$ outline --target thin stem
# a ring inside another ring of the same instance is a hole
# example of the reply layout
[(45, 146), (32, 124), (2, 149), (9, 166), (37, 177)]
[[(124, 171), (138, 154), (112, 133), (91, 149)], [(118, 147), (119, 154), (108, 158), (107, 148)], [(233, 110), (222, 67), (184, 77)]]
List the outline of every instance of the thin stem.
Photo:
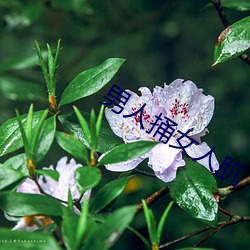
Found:
[(229, 221), (225, 221), (222, 223), (215, 229), (210, 232), (206, 235), (193, 246), (194, 247), (196, 247), (200, 245), (213, 235), (224, 228), (230, 225), (234, 224), (238, 224), (238, 223), (250, 221), (250, 217), (248, 216), (236, 216), (236, 215)]
[(221, 207), (218, 207), (219, 211), (220, 211), (231, 218), (235, 216), (235, 215), (230, 212), (227, 210)]
[[(211, 0), (211, 2), (215, 7), (221, 20), (225, 29), (226, 28), (231, 25), (230, 24), (230, 23), (226, 15), (225, 14), (225, 13), (221, 4), (221, 1), (219, 0)], [(250, 65), (250, 60), (247, 54), (241, 54), (239, 57), (245, 62), (249, 65)]]
[[(147, 198), (145, 200), (146, 204), (149, 205), (151, 204), (161, 197), (168, 193), (169, 193), (169, 189), (166, 185), (166, 187), (164, 187), (157, 191)], [(141, 202), (139, 205), (138, 203), (137, 210), (136, 214), (140, 213), (143, 209), (143, 205)]]
[(240, 181), (237, 185), (238, 186), (229, 186), (224, 188), (220, 188), (219, 187), (218, 192), (221, 197), (221, 198), (225, 198), (226, 197), (230, 194), (240, 190), (249, 186), (250, 184), (250, 176), (249, 176), (245, 178)]
[(134, 169), (134, 172), (136, 172), (142, 175), (143, 175), (156, 178), (156, 176), (152, 173), (146, 172), (138, 169)]

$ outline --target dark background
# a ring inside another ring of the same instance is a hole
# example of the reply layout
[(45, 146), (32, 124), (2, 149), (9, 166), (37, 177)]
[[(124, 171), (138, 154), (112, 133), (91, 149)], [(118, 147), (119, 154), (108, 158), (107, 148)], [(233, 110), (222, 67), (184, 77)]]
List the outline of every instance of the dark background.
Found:
[[(216, 146), (215, 152), (220, 164), (227, 155), (245, 166), (239, 176), (240, 180), (249, 174), (249, 129), (250, 116), (249, 107), (250, 101), (249, 66), (238, 58), (212, 68), (214, 44), (223, 27), (215, 9), (211, 6), (206, 8), (208, 1), (152, 0), (108, 0), (104, 1), (92, 0), (67, 0), (41, 1), (37, 0), (29, 1), (14, 0), (6, 1), (0, 0), (0, 62), (17, 57), (25, 58), (35, 53), (33, 40), (37, 39), (41, 47), (46, 50), (46, 42), (55, 48), (58, 38), (62, 40), (62, 48), (59, 58), (59, 67), (57, 73), (57, 95), (59, 99), (65, 87), (78, 73), (99, 64), (107, 58), (116, 57), (126, 58), (126, 62), (112, 81), (120, 87), (138, 91), (139, 86), (147, 86), (152, 90), (155, 85), (163, 86), (164, 81), (168, 84), (177, 78), (190, 79), (200, 88), (204, 88), (204, 93), (215, 97), (215, 112), (212, 120), (208, 128), (210, 132), (204, 139), (211, 147)], [(249, 243), (250, 223), (243, 223), (224, 229), (202, 245), (206, 247), (213, 247), (217, 249), (247, 249)], [(162, 242), (167, 242), (204, 226), (194, 220), (175, 205), (171, 212), (166, 224)], [(139, 185), (136, 191), (125, 195), (119, 200), (120, 204), (135, 203), (146, 197), (164, 185), (160, 180), (155, 180), (148, 177), (139, 177)], [(19, 109), (22, 114), (27, 112), (30, 102), (19, 101), (4, 94), (0, 88), (0, 124), (15, 115), (15, 108)], [(249, 193), (246, 189), (232, 195), (220, 203), (221, 206), (238, 215), (249, 215)], [(34, 67), (22, 70), (13, 70), (6, 72), (2, 76), (9, 76), (43, 86), (45, 94), (46, 90), (40, 67)], [(105, 88), (96, 94), (75, 103), (81, 110), (89, 111), (92, 106), (99, 111), (100, 102), (112, 85), (108, 84)], [(144, 249), (139, 240), (127, 231), (112, 249)], [(40, 167), (47, 166), (51, 163), (55, 164), (65, 153), (54, 143), (52, 149)], [(166, 197), (158, 201), (152, 207), (158, 219), (170, 199)], [(232, 23), (248, 15), (250, 12), (239, 12), (226, 9), (226, 13)], [(134, 226), (146, 234), (145, 222), (142, 213), (135, 220)], [(193, 245), (200, 237), (197, 237), (169, 249)], [(218, 187), (224, 187), (229, 185), (234, 176), (222, 181), (218, 180)], [(36, 110), (45, 108), (47, 104), (34, 100)], [(71, 112), (73, 108), (69, 105), (62, 108), (62, 113)], [(117, 174), (104, 171), (106, 178), (115, 178)], [(2, 225), (12, 225), (7, 223), (3, 216), (0, 221)], [(220, 216), (221, 220), (228, 218)], [(146, 166), (145, 162), (142, 167)]]

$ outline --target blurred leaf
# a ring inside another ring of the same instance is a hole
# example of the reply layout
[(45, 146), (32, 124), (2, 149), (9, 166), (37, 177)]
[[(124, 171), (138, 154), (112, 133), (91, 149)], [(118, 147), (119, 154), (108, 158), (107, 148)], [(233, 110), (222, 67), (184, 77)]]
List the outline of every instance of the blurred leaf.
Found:
[(37, 160), (38, 162), (42, 160), (46, 155), (50, 148), (54, 139), (56, 127), (56, 117), (54, 116), (46, 120), (45, 121), (43, 125), (39, 141), (37, 152)]
[(250, 1), (248, 0), (236, 0), (238, 1), (232, 0), (221, 0), (221, 3), (223, 7), (225, 7), (233, 9), (240, 11), (245, 11), (250, 10)]
[(13, 169), (5, 165), (0, 164), (0, 190), (1, 190), (6, 187), (10, 185), (11, 184), (15, 183), (16, 181), (24, 179), (26, 176), (22, 173), (19, 171)]
[(168, 184), (170, 190), (170, 194), (173, 199), (178, 205), (181, 208), (188, 213), (193, 217), (212, 227), (216, 227), (217, 223), (218, 205), (213, 195), (213, 194), (218, 192), (217, 184), (215, 179), (213, 175), (203, 166), (198, 163), (188, 159), (187, 158), (185, 167), (182, 167), (178, 169), (177, 175), (176, 179)]
[(84, 144), (81, 142), (75, 137), (69, 134), (62, 132), (56, 132), (56, 139), (61, 148), (63, 149), (70, 154), (76, 159), (82, 163), (88, 165), (89, 161), (88, 160), (88, 153), (86, 148)]
[(134, 217), (137, 207), (135, 206), (127, 206), (117, 210), (108, 216), (108, 217), (104, 222), (104, 223), (95, 227), (93, 227), (88, 236), (86, 240), (86, 243), (83, 248), (84, 250), (95, 249), (100, 249), (105, 250), (110, 248), (117, 240), (123, 232), (128, 225), (130, 224)]
[(97, 213), (109, 204), (122, 193), (128, 181), (132, 176), (126, 176), (128, 177), (119, 178), (106, 184), (101, 188), (98, 190), (92, 201), (91, 206), (92, 210)]
[(100, 181), (102, 177), (100, 169), (93, 167), (80, 167), (82, 168), (77, 168), (75, 176), (76, 183), (79, 191), (82, 194), (89, 189), (95, 187)]
[(215, 250), (217, 249), (211, 248), (195, 248), (197, 247), (194, 248), (190, 247), (192, 248), (187, 248), (175, 249), (178, 250)]
[(63, 219), (62, 226), (62, 233), (65, 245), (66, 245), (67, 249), (72, 250), (76, 250), (77, 248), (76, 236), (77, 232), (77, 226), (79, 221), (79, 217), (77, 216), (69, 216), (71, 217), (66, 217)]
[[(14, 151), (22, 147), (23, 143), (20, 131), (18, 122), (16, 117), (8, 120), (0, 126), (0, 156), (2, 156), (6, 154)], [(34, 112), (33, 121), (33, 127), (37, 124), (40, 119), (41, 118), (44, 111), (36, 111), (38, 112)], [(22, 123), (22, 124), (26, 124), (27, 114), (25, 114), (20, 116)]]
[(99, 166), (114, 163), (126, 161), (134, 159), (143, 155), (150, 151), (153, 147), (157, 145), (159, 142), (151, 141), (136, 141), (129, 143), (120, 145), (116, 147), (110, 151), (106, 154), (104, 156), (97, 165)]
[[(15, 57), (10, 58), (4, 61), (0, 62), (0, 73), (2, 73), (13, 70), (21, 70), (34, 67), (39, 65), (38, 64), (37, 57), (35, 53), (30, 54), (32, 55), (27, 55)], [(45, 51), (42, 52), (43, 56), (43, 57), (47, 57), (47, 55)]]
[(214, 62), (213, 66), (219, 63), (225, 62), (241, 54), (245, 51), (250, 47), (250, 16), (247, 17), (227, 27), (219, 36), (215, 46), (214, 57)]
[[(102, 120), (102, 125), (101, 127), (99, 139), (97, 145), (97, 152), (103, 153), (108, 151), (117, 146), (123, 144), (123, 143), (122, 139), (115, 135), (113, 131), (111, 129), (107, 122), (103, 121)], [(89, 148), (90, 147), (87, 141), (84, 136), (81, 128), (77, 122), (76, 118), (70, 114), (66, 115), (62, 115), (58, 117), (63, 126), (69, 133), (73, 135), (77, 138), (85, 145)], [(88, 118), (89, 120), (89, 114), (83, 112), (84, 116)]]
[(40, 85), (31, 83), (13, 78), (14, 77), (2, 77), (4, 76), (0, 77), (0, 93), (10, 100), (23, 101), (27, 101), (25, 102), (32, 101), (41, 101), (41, 102), (46, 100), (43, 89)]
[(17, 231), (11, 231), (6, 229), (0, 228), (0, 233), (2, 241), (0, 244), (0, 249), (23, 250), (28, 250), (32, 249), (41, 250), (59, 250), (61, 249), (58, 245), (54, 239), (54, 238), (49, 235), (44, 234), (35, 232)]
[(106, 60), (98, 66), (82, 72), (75, 77), (69, 84), (63, 92), (59, 106), (62, 106), (93, 94), (97, 92), (109, 82), (114, 76), (125, 60), (118, 58), (112, 58)]
[(1, 192), (0, 195), (0, 208), (7, 213), (12, 216), (38, 215), (40, 214), (56, 216), (62, 216), (63, 214), (63, 210), (67, 208), (66, 207), (56, 200), (48, 196), (36, 194), (32, 194), (12, 192)]
[(92, 14), (93, 12), (93, 10), (86, 0), (70, 0), (72, 1), (64, 0), (53, 0), (51, 1), (53, 6), (61, 9), (69, 11), (73, 11), (77, 13), (88, 14)]
[(55, 170), (49, 169), (40, 169), (36, 170), (36, 172), (37, 174), (49, 177), (54, 180), (57, 181), (58, 181), (59, 177), (59, 173)]
[(4, 0), (0, 0), (0, 7), (11, 8), (18, 8), (22, 5), (21, 4), (19, 0), (7, 0), (9, 1)]

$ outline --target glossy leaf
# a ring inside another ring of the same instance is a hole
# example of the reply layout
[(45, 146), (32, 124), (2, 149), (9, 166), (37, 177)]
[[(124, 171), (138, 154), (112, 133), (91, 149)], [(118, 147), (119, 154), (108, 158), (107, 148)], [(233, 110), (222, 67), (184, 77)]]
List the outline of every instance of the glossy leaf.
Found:
[(106, 60), (98, 66), (82, 72), (75, 77), (69, 84), (63, 92), (59, 106), (61, 106), (75, 101), (93, 94), (100, 90), (103, 87), (112, 79), (125, 60), (120, 58), (112, 58)]
[(63, 214), (63, 210), (67, 208), (66, 207), (56, 200), (48, 196), (47, 196), (36, 194), (17, 193), (11, 192), (1, 192), (0, 195), (0, 208), (7, 213), (12, 216), (16, 216), (35, 215), (41, 214), (55, 216), (62, 216)]
[(29, 172), (26, 165), (26, 159), (27, 161), (25, 153), (17, 155), (16, 155), (12, 157), (11, 157), (7, 160), (4, 162), (4, 165), (8, 166), (10, 168), (17, 170), (25, 175), (29, 176)]
[(0, 190), (1, 190), (10, 185), (14, 183), (19, 180), (21, 180), (25, 178), (25, 175), (21, 173), (21, 172), (11, 168), (5, 165), (0, 164)]
[(0, 249), (23, 250), (28, 250), (32, 249), (41, 250), (59, 250), (61, 249), (56, 242), (53, 237), (47, 234), (39, 233), (35, 232), (17, 231), (11, 231), (6, 229), (0, 228), (1, 241), (0, 245)]
[(216, 227), (217, 223), (218, 205), (213, 195), (218, 191), (216, 180), (213, 176), (208, 170), (198, 163), (188, 159), (186, 162), (186, 166), (178, 169), (177, 175), (176, 179), (168, 184), (170, 191), (170, 195), (178, 205), (182, 209), (198, 220), (199, 220), (212, 227)]
[[(97, 152), (103, 153), (108, 151), (117, 146), (123, 144), (123, 143), (122, 139), (115, 135), (106, 121), (102, 121), (102, 124), (100, 132), (99, 139), (97, 145)], [(60, 121), (68, 132), (73, 135), (81, 141), (86, 147), (90, 148), (90, 147), (83, 133), (81, 128), (78, 123), (76, 118), (70, 114), (68, 115), (59, 116)], [(86, 118), (89, 119), (89, 114), (85, 113), (83, 113)]]
[(221, 3), (223, 7), (225, 7), (233, 9), (240, 11), (245, 11), (250, 10), (250, 1), (248, 0), (221, 0)]
[(3, 77), (0, 77), (0, 93), (7, 98), (11, 100), (20, 101), (26, 101), (24, 102), (31, 101), (41, 101), (41, 102), (46, 100), (42, 86), (38, 84), (28, 82), (12, 77), (1, 76)]
[[(19, 125), (16, 117), (8, 120), (0, 126), (0, 156), (2, 156), (6, 154), (14, 151), (22, 147), (23, 143), (21, 135), (19, 128)], [(33, 123), (33, 127), (37, 124), (42, 115), (44, 111), (37, 111), (39, 112), (34, 112)], [(23, 124), (25, 124), (27, 116), (27, 114), (20, 116)]]
[(75, 137), (67, 133), (61, 132), (56, 132), (56, 139), (61, 148), (63, 149), (70, 154), (76, 159), (82, 163), (88, 165), (88, 153), (86, 148), (84, 144)]
[(98, 166), (114, 163), (126, 161), (134, 159), (143, 155), (150, 151), (153, 147), (157, 145), (159, 142), (151, 141), (137, 141), (129, 143), (120, 145), (119, 145), (103, 156), (98, 164)]
[(82, 168), (77, 168), (75, 175), (75, 178), (78, 189), (81, 194), (82, 194), (89, 189), (95, 187), (100, 181), (102, 177), (100, 169), (93, 167), (80, 167)]
[(42, 160), (46, 155), (50, 148), (53, 142), (55, 135), (56, 127), (56, 123), (55, 116), (53, 116), (46, 120), (45, 120), (41, 133), (39, 140), (39, 142), (37, 152), (37, 160), (38, 162)]
[(128, 181), (132, 176), (128, 176), (126, 177), (122, 177), (108, 183), (98, 190), (98, 191), (94, 197), (91, 204), (91, 207), (94, 212), (98, 212), (104, 208), (108, 205), (116, 198), (122, 193)]
[(84, 250), (95, 249), (100, 249), (105, 250), (110, 248), (117, 240), (126, 228), (131, 222), (135, 215), (135, 214), (137, 207), (135, 206), (128, 206), (116, 210), (116, 211), (109, 215), (107, 219), (104, 222), (104, 223), (93, 228), (90, 232), (86, 240), (86, 243), (83, 248)]
[(214, 57), (214, 62), (213, 66), (219, 63), (225, 62), (241, 54), (245, 51), (250, 47), (250, 16), (244, 18), (228, 27), (223, 31), (222, 32), (219, 36), (215, 46)]
[(36, 172), (37, 174), (49, 177), (54, 180), (57, 181), (58, 181), (59, 177), (59, 173), (55, 170), (49, 169), (40, 169), (36, 170)]

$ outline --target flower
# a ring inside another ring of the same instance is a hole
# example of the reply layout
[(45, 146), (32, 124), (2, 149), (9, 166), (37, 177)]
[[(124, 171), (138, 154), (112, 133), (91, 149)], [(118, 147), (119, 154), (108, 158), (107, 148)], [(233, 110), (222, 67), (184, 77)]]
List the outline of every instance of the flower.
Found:
[[(75, 172), (78, 167), (81, 167), (81, 165), (76, 163), (74, 159), (71, 159), (68, 164), (67, 161), (68, 161), (67, 157), (64, 157), (59, 160), (55, 169), (52, 165), (48, 168), (42, 168), (45, 169), (56, 170), (59, 174), (58, 181), (46, 176), (40, 176), (38, 179), (38, 183), (45, 193), (63, 201), (68, 201), (68, 190), (70, 189), (71, 194), (73, 199), (77, 199), (81, 196), (77, 188), (76, 183), (74, 179)], [(29, 231), (33, 231), (39, 228), (38, 227), (37, 224), (41, 225), (46, 225), (53, 222), (49, 217), (41, 216), (25, 216), (20, 219), (17, 224), (12, 230), (20, 230), (20, 229)], [(41, 194), (35, 182), (28, 178), (15, 190), (22, 193)], [(84, 194), (80, 202), (84, 201), (85, 199), (89, 198), (90, 194), (90, 189), (84, 193)]]
[[(150, 131), (152, 124), (156, 120), (155, 115), (159, 116), (162, 112), (162, 118), (165, 116), (178, 124), (174, 133), (166, 144), (161, 143), (156, 146), (148, 153), (136, 159), (116, 164), (107, 164), (106, 169), (113, 171), (127, 171), (133, 169), (146, 158), (149, 158), (148, 165), (154, 172), (157, 177), (165, 182), (170, 182), (176, 178), (177, 168), (185, 165), (182, 154), (182, 149), (171, 148), (169, 145), (180, 147), (177, 140), (181, 135), (177, 132), (178, 130), (184, 133), (191, 129), (188, 135), (193, 139), (199, 142), (199, 145), (193, 144), (185, 149), (187, 154), (193, 158), (197, 158), (203, 156), (210, 151), (210, 147), (205, 142), (201, 142), (201, 137), (204, 136), (207, 130), (206, 128), (212, 117), (214, 110), (214, 97), (202, 94), (203, 89), (198, 89), (192, 81), (185, 81), (181, 79), (177, 79), (169, 85), (164, 85), (164, 88), (157, 86), (154, 88), (153, 93), (146, 87), (140, 87), (141, 97), (131, 91), (127, 90), (131, 96), (121, 114), (115, 114), (111, 109), (105, 108), (105, 115), (113, 131), (117, 136), (122, 137), (125, 143), (141, 140), (160, 140), (160, 135), (153, 136), (157, 129), (156, 125), (149, 135), (146, 131)], [(140, 114), (125, 118), (122, 116), (134, 113), (141, 108), (145, 103), (146, 105), (143, 110), (142, 117), (143, 131), (140, 127)], [(213, 152), (210, 163), (215, 171), (219, 168), (219, 164)], [(209, 157), (197, 161), (209, 170)], [(186, 137), (181, 139), (182, 145), (187, 145), (191, 141)]]

